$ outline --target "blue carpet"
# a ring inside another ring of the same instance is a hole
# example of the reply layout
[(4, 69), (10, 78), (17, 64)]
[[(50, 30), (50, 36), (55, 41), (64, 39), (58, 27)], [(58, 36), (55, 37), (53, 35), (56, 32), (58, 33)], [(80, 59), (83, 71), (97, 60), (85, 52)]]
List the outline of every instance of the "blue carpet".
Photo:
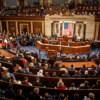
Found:
[[(30, 52), (33, 51), (36, 53), (36, 51), (38, 55), (43, 59), (45, 59), (47, 57), (45, 53), (46, 52), (41, 51), (41, 53), (40, 51), (41, 55), (39, 55), (39, 50), (35, 47), (37, 46), (23, 46), (21, 47), (25, 50), (28, 50), (28, 48)], [(97, 50), (93, 50), (93, 52), (91, 49), (90, 55), (92, 55), (92, 53), (97, 54), (98, 54), (99, 51), (100, 53), (100, 48), (97, 48)], [(87, 54), (83, 54), (78, 56), (82, 57), (83, 55), (87, 56)], [(23, 68), (22, 71), (25, 72), (25, 68)], [(11, 76), (15, 74), (11, 73), (10, 73)], [(17, 50), (16, 47), (15, 50)], [(74, 56), (76, 55), (71, 55)], [(26, 67), (28, 67), (27, 65)], [(62, 55), (63, 55), (63, 54), (62, 53)], [(69, 55), (68, 56), (69, 58)], [(1, 79), (0, 78), (0, 80), (1, 80)]]
[[(45, 53), (46, 52), (41, 51), (41, 53), (40, 51), (41, 55), (39, 55), (39, 50), (34, 46), (22, 46), (24, 50), (28, 50), (28, 48), (31, 53), (32, 49), (35, 53), (36, 51), (38, 55), (43, 59), (45, 59), (47, 57)], [(95, 49), (97, 50), (91, 50), (90, 55), (91, 57), (92, 53), (93, 53), (97, 55), (98, 53), (99, 51), (100, 53), (100, 48)], [(83, 55), (87, 56), (87, 54), (83, 54), (78, 56), (83, 57)], [(61, 57), (63, 55), (62, 53)], [(69, 54), (68, 57), (70, 56)], [(76, 55), (71, 55), (74, 56)]]

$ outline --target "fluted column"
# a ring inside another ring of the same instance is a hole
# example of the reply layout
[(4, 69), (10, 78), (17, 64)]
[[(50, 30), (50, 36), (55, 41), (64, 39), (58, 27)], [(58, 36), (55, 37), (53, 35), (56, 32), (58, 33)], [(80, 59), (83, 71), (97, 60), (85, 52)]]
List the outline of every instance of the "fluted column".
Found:
[(86, 22), (84, 22), (84, 31), (83, 35), (84, 33), (83, 37), (83, 41), (85, 41), (86, 29)]
[(74, 37), (76, 29), (76, 22), (73, 22), (73, 37)]
[(53, 38), (53, 21), (51, 21), (51, 35)]
[(62, 36), (62, 21), (60, 21), (60, 36)]
[(31, 33), (33, 33), (33, 22), (29, 22), (31, 23)]
[(8, 22), (7, 20), (6, 22), (7, 30), (7, 34), (9, 34)]
[(18, 22), (16, 20), (16, 36), (18, 33)]

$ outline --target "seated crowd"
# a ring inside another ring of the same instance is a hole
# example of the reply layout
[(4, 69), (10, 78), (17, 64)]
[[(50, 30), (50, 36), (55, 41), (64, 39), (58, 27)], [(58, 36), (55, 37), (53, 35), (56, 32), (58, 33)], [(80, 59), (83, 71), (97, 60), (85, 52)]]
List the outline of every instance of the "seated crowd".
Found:
[[(44, 61), (45, 65), (43, 65), (41, 57), (37, 56), (39, 55), (33, 51), (29, 52), (29, 50), (24, 50), (22, 47), (22, 43), (24, 43), (27, 45), (36, 45), (36, 41), (41, 40), (45, 37), (45, 36), (40, 33), (36, 34), (37, 35), (32, 34), (28, 34), (27, 31), (25, 35), (24, 32), (22, 35), (18, 34), (13, 34), (12, 39), (11, 36), (7, 36), (4, 32), (2, 35), (0, 35), (1, 42), (4, 49), (8, 49), (8, 52), (15, 55), (13, 61), (7, 60), (5, 56), (1, 56), (0, 59), (0, 69), (3, 73), (6, 69), (7, 70), (5, 65), (3, 68), (2, 63), (2, 61), (6, 63), (9, 63), (14, 65), (14, 67), (15, 67), (17, 63), (18, 65), (17, 60), (21, 60), (24, 64), (29, 60), (25, 58), (27, 57), (31, 57), (31, 59), (32, 59), (36, 58), (36, 62), (35, 60), (34, 63), (30, 61), (29, 67), (23, 68), (23, 70), (21, 65), (20, 65), (15, 73), (25, 74), (26, 76), (23, 80), (17, 79), (16, 76), (12, 75), (11, 76), (9, 72), (6, 73), (6, 76), (3, 76), (2, 80), (8, 82), (13, 83), (9, 84), (9, 88), (4, 91), (3, 92), (5, 97), (8, 98), (12, 99), (13, 98), (16, 100), (25, 100), (25, 96), (21, 96), (23, 90), (19, 89), (18, 88), (17, 95), (13, 89), (13, 85), (11, 84), (18, 84), (27, 85), (31, 87), (32, 86), (38, 86), (46, 88), (47, 86), (41, 83), (41, 81), (39, 77), (53, 77), (51, 78), (61, 77), (57, 83), (56, 84), (55, 89), (66, 89), (64, 90), (71, 89), (100, 89), (100, 80), (98, 79), (97, 79), (96, 86), (95, 84), (94, 86), (95, 82), (92, 87), (90, 86), (88, 81), (86, 81), (83, 83), (78, 83), (80, 84), (77, 88), (73, 82), (69, 88), (66, 84), (65, 85), (62, 78), (96, 78), (100, 78), (98, 69), (100, 69), (100, 63), (98, 67), (90, 66), (90, 68), (88, 68), (84, 65), (82, 66), (84, 67), (79, 70), (75, 69), (73, 63), (70, 68), (66, 68), (66, 66), (62, 65), (62, 66), (57, 63), (54, 64), (48, 63), (48, 60), (52, 60), (54, 59), (58, 61), (71, 59), (80, 60), (80, 59), (85, 60), (91, 59), (91, 61), (95, 61), (96, 59), (100, 59), (100, 52), (98, 52), (98, 54), (91, 53), (93, 54), (90, 56), (84, 56), (81, 58), (78, 54), (75, 56), (63, 54), (61, 57), (60, 53), (62, 52), (60, 52), (61, 50), (58, 51), (58, 56), (57, 54), (54, 58), (53, 54)], [(45, 94), (45, 96), (39, 96), (39, 90), (38, 88), (34, 88), (34, 90), (33, 94), (30, 94), (28, 98), (30, 100), (40, 100), (40, 98), (43, 100), (49, 100), (46, 98), (51, 98), (50, 100), (55, 98), (55, 100), (58, 99), (64, 98), (64, 100), (68, 100), (68, 96), (63, 95), (65, 94), (61, 94), (58, 96), (54, 96), (50, 97), (48, 93)], [(42, 72), (46, 69), (51, 70), (58, 70), (65, 71), (60, 75), (62, 76), (57, 75), (56, 71), (52, 72), (52, 74), (48, 74), (50, 73), (47, 71), (44, 73)], [(29, 81), (27, 75), (36, 76), (36, 82), (33, 83)], [(41, 70), (37, 71), (37, 74), (35, 74), (29, 70), (30, 67), (39, 69)], [(74, 70), (75, 72), (75, 74), (71, 76), (69, 73), (70, 70)], [(90, 71), (88, 70), (94, 70), (94, 75), (90, 75), (88, 72)], [(79, 99), (79, 95), (80, 94), (75, 94), (75, 98), (78, 98), (77, 100)], [(93, 42), (94, 41), (86, 39), (86, 41), (90, 41)], [(69, 43), (67, 46), (71, 46)], [(46, 38), (50, 38), (48, 37), (46, 36)], [(85, 71), (84, 73), (81, 71)], [(61, 45), (61, 42), (60, 44), (57, 45)], [(90, 94), (93, 95), (95, 94)]]

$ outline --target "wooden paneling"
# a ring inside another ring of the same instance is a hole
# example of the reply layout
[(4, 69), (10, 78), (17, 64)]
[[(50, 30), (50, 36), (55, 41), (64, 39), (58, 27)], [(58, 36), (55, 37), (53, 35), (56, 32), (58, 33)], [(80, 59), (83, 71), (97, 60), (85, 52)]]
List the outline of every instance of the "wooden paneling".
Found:
[(26, 17), (20, 16), (1, 16), (0, 19), (3, 20), (18, 20), (22, 21), (20, 20), (30, 21), (34, 20), (35, 21), (45, 21), (45, 16), (24, 16)]
[(13, 32), (16, 32), (16, 27), (15, 22), (8, 22), (8, 26), (9, 32), (12, 36)]
[(99, 27), (98, 36), (98, 40), (100, 40), (100, 25), (99, 23)]
[(39, 30), (42, 34), (42, 22), (33, 22), (33, 33), (36, 34), (36, 30), (38, 34)]
[(0, 0), (0, 7), (3, 7), (4, 5), (3, 0)]
[(43, 0), (43, 5), (45, 5), (43, 6), (48, 5), (48, 0)]
[(6, 33), (7, 31), (6, 21), (3, 21), (2, 24), (2, 30), (4, 33), (4, 29)]
[(24, 6), (24, 0), (19, 0), (19, 4), (20, 6)]
[(30, 22), (18, 22), (18, 31), (20, 34), (20, 24), (28, 24), (28, 29), (30, 30), (28, 30), (30, 34), (31, 32), (31, 26)]

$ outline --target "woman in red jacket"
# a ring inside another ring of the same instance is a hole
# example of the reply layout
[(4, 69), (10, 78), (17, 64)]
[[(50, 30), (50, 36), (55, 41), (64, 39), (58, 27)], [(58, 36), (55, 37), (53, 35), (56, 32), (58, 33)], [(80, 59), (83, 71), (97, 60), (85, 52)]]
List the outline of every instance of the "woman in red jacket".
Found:
[(58, 86), (56, 87), (59, 89), (66, 89), (66, 86), (62, 84), (64, 83), (60, 81)]

